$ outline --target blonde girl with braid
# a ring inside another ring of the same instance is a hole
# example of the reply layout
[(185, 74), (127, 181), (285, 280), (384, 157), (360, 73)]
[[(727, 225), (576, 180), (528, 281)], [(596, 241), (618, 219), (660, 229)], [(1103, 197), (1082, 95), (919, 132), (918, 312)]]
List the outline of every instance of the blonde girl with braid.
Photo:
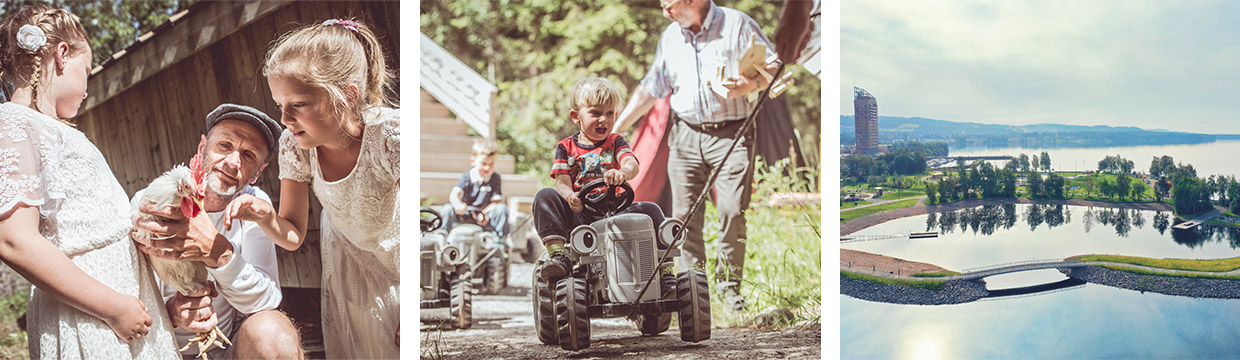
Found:
[(163, 302), (146, 258), (139, 255), (128, 235), (131, 229), (127, 196), (97, 148), (67, 120), (75, 116), (86, 94), (92, 55), (84, 29), (76, 16), (64, 10), (36, 5), (11, 14), (0, 26), (0, 69), (3, 73), (7, 102), (0, 105), (0, 258), (33, 284), (27, 307), (27, 329), (30, 359), (166, 359), (178, 357)]
[(257, 222), (272, 241), (285, 249), (294, 250), (301, 246), (307, 231), (311, 189), (323, 207), (319, 232), (323, 268), (322, 291), (322, 326), (327, 357), (399, 358), (399, 347), (399, 116), (391, 95), (392, 76), (376, 36), (369, 27), (354, 20), (333, 20), (293, 30), (279, 38), (267, 54), (263, 70), (286, 129), (279, 142), (280, 204), (278, 215), (271, 204), (251, 196), (237, 197), (226, 210), (226, 222), (234, 218)]

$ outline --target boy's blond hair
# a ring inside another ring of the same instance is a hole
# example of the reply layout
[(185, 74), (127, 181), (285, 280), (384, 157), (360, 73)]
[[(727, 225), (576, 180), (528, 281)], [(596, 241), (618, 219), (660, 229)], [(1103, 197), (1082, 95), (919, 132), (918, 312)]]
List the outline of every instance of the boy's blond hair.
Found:
[(621, 96), (616, 86), (609, 80), (602, 78), (584, 78), (576, 82), (571, 95), (570, 102), (571, 110), (578, 110), (582, 108), (601, 105), (619, 106), (621, 100)]
[(473, 156), (477, 156), (482, 155), (487, 156), (496, 155), (498, 152), (498, 148), (496, 143), (490, 140), (486, 139), (477, 139), (474, 143), (472, 148)]

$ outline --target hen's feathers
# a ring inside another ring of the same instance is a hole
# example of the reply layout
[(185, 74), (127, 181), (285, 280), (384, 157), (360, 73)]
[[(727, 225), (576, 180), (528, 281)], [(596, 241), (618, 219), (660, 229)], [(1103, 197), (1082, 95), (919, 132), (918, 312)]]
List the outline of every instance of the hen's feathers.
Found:
[[(192, 179), (190, 169), (182, 165), (177, 165), (154, 180), (143, 192), (139, 202), (131, 210), (132, 214), (150, 220), (157, 216), (142, 214), (139, 210), (140, 204), (153, 203), (158, 208), (172, 207), (176, 208), (181, 205), (181, 199), (188, 196), (192, 196), (194, 183)], [(200, 294), (209, 290), (208, 275), (205, 265), (201, 262), (173, 260), (154, 257), (150, 257), (151, 264), (159, 278), (166, 283), (171, 285), (183, 294)], [(139, 228), (135, 230), (140, 240), (148, 241), (158, 237), (143, 229)]]

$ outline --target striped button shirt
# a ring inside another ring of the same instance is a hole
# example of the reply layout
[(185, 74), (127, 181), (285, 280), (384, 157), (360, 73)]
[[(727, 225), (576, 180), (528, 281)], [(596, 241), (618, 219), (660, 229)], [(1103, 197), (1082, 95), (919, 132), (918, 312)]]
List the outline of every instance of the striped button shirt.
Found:
[(719, 7), (711, 2), (710, 9), (701, 29), (696, 33), (689, 32), (674, 21), (662, 32), (653, 63), (641, 84), (655, 98), (670, 96), (671, 109), (682, 119), (691, 123), (716, 122), (742, 119), (746, 117), (754, 105), (743, 97), (727, 99), (712, 91), (706, 81), (714, 78), (718, 67), (727, 64), (729, 69), (735, 69), (740, 58), (749, 48), (751, 36), (756, 35), (758, 42), (766, 46), (766, 63), (778, 61), (772, 44), (756, 22), (746, 14), (731, 8)]

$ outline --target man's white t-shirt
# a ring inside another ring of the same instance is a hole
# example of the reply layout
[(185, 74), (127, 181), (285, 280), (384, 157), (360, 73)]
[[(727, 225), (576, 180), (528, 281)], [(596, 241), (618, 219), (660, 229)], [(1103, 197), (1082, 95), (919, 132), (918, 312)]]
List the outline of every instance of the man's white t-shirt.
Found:
[[(247, 316), (262, 310), (275, 309), (282, 301), (275, 247), (255, 222), (232, 220), (232, 231), (226, 231), (224, 225), (224, 212), (207, 213), (218, 231), (232, 243), (234, 254), (230, 262), (218, 268), (208, 268), (209, 278), (215, 282), (219, 296), (213, 298), (212, 304), (218, 319), (218, 328), (232, 339), (240, 322)], [(177, 327), (174, 331), (177, 347), (184, 346), (195, 333)], [(236, 195), (249, 194), (270, 203), (270, 196), (254, 186), (247, 186)], [(164, 301), (171, 299), (176, 293), (176, 289), (159, 281)], [(181, 355), (197, 356), (197, 348), (193, 347)], [(131, 205), (135, 204), (145, 190), (140, 190), (134, 196)], [(214, 356), (218, 351), (210, 351)]]

